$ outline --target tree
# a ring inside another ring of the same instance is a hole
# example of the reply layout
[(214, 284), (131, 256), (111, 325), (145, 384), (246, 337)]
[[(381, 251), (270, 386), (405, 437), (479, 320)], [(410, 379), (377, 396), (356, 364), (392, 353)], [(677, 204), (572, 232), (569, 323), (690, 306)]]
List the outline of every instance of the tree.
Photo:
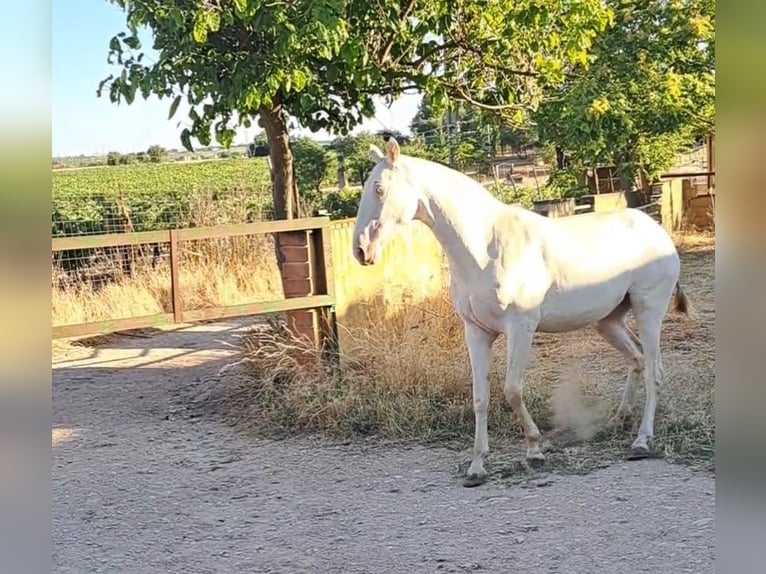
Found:
[(446, 113), (441, 109), (438, 114), (434, 109), (429, 97), (426, 96), (422, 98), (417, 111), (410, 124), (410, 128), (413, 134), (422, 137), (425, 143), (429, 147), (446, 147), (447, 143), (447, 138)]
[(606, 0), (615, 15), (613, 24), (597, 37), (593, 45), (588, 69), (574, 68), (571, 76), (557, 91), (554, 98), (539, 109), (535, 117), (542, 138), (562, 147), (579, 167), (609, 164), (617, 166), (625, 187), (640, 176), (644, 188), (661, 171), (668, 168), (680, 146), (692, 142), (697, 134), (712, 131), (715, 114), (714, 38), (715, 0), (680, 0), (672, 2)]
[(334, 160), (334, 153), (327, 150), (320, 144), (314, 140), (303, 137), (290, 142), (294, 158), (295, 179), (302, 190), (302, 199), (304, 204), (313, 208), (318, 205), (320, 199), (320, 188), (322, 184), (328, 182), (335, 174), (330, 174), (333, 167), (337, 170), (337, 164)]
[(110, 151), (107, 155), (106, 160), (107, 165), (112, 166), (119, 165), (122, 154), (118, 152), (114, 151)]
[(421, 136), (411, 137), (408, 144), (400, 146), (402, 153), (416, 157), (420, 157), (426, 159), (442, 163), (446, 165), (448, 161), (448, 152), (445, 146), (428, 145), (425, 138)]
[(146, 153), (150, 161), (158, 163), (164, 160), (167, 155), (167, 151), (164, 147), (157, 145), (153, 145), (148, 148)]
[(536, 134), (533, 126), (528, 125), (518, 126), (504, 124), (499, 127), (497, 135), (497, 142), (500, 146), (504, 154), (507, 147), (511, 148), (511, 153), (518, 153), (528, 148), (534, 144)]
[[(179, 133), (184, 147), (191, 150), (193, 138), (206, 147), (211, 141), (211, 126), (217, 141), (228, 148), (234, 136), (233, 122), (249, 126), (255, 116), (267, 134), (274, 175), (274, 208), (277, 218), (296, 216), (298, 206), (288, 134), (290, 117), (312, 130), (327, 128), (343, 135), (367, 117), (374, 116), (374, 95), (394, 97), (411, 88), (431, 95), (437, 107), (445, 105), (447, 96), (497, 112), (514, 114), (539, 101), (541, 90), (561, 82), (566, 62), (583, 61), (592, 38), (609, 20), (609, 13), (600, 0), (583, 0), (573, 3), (556, 0), (489, 0), (483, 3), (466, 0), (374, 0), (368, 3), (349, 0), (302, 0), (267, 2), (260, 0), (110, 0), (126, 10), (127, 31), (120, 32), (110, 41), (109, 56), (123, 69), (119, 75), (106, 78), (99, 87), (99, 95), (107, 84), (110, 101), (131, 103), (137, 94), (173, 98), (169, 114), (172, 118), (184, 97), (188, 103), (190, 124)], [(144, 59), (137, 30), (148, 26), (154, 37), (155, 60)]]
[(338, 158), (342, 163), (348, 182), (363, 183), (373, 166), (369, 160), (370, 154), (369, 150), (371, 144), (379, 145), (381, 138), (373, 133), (367, 132), (362, 132), (356, 135), (339, 138), (333, 141), (331, 148), (336, 151)]
[(431, 98), (423, 97), (417, 112), (410, 125), (412, 131), (424, 140), (433, 153), (446, 162), (452, 162), (459, 170), (469, 166), (482, 168), (493, 154), (502, 120), (497, 114), (470, 105), (454, 106), (450, 114), (445, 110), (436, 109)]

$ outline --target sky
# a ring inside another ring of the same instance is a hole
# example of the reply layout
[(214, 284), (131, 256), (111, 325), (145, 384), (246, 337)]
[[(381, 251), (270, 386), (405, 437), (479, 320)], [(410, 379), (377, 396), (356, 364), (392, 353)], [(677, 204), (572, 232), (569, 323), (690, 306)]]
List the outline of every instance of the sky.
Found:
[[(51, 58), (52, 66), (51, 85), (52, 157), (105, 154), (112, 150), (124, 153), (146, 150), (149, 146), (157, 144), (170, 149), (181, 148), (178, 120), (186, 115), (188, 108), (180, 106), (173, 120), (167, 119), (171, 98), (161, 100), (152, 96), (146, 101), (138, 94), (132, 105), (110, 103), (106, 93), (99, 99), (96, 94), (99, 82), (111, 73), (119, 73), (119, 67), (107, 64), (109, 39), (125, 28), (125, 16), (120, 7), (105, 0), (53, 0), (51, 16), (52, 48)], [(408, 125), (416, 112), (420, 95), (406, 95), (395, 101), (389, 109), (381, 102), (376, 107), (376, 116), (353, 131), (386, 129), (409, 133)], [(250, 142), (258, 129), (254, 126), (248, 130), (240, 129), (234, 141), (234, 146)], [(308, 129), (293, 133), (328, 140), (332, 135), (325, 132), (311, 133)], [(148, 34), (141, 37), (145, 47), (152, 45)]]

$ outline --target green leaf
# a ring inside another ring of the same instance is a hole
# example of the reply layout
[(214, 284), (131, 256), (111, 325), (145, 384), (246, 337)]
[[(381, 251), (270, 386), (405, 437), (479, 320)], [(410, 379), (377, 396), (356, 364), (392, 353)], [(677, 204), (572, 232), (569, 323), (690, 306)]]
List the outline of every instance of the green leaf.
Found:
[(147, 100), (151, 94), (151, 78), (148, 76), (143, 76), (140, 81), (139, 85), (142, 96), (144, 100)]
[(245, 106), (250, 110), (257, 110), (260, 106), (262, 102), (261, 96), (258, 90), (252, 87), (245, 99)]
[(123, 41), (128, 47), (134, 50), (135, 50), (139, 49), (141, 45), (140, 42), (139, 38), (136, 36), (130, 36), (126, 38)]
[(233, 3), (235, 7), (236, 12), (240, 14), (244, 14), (247, 9), (248, 0), (233, 0)]
[(201, 44), (207, 41), (208, 26), (206, 17), (204, 12), (198, 12), (195, 17), (193, 30), (192, 35), (194, 41)]
[(327, 76), (327, 81), (331, 83), (335, 82), (338, 78), (338, 70), (337, 66), (333, 63), (329, 63), (327, 67), (326, 78)]
[(184, 23), (184, 18), (183, 14), (181, 10), (175, 7), (172, 7), (169, 13), (171, 20), (175, 23), (178, 28), (182, 28)]
[(226, 149), (230, 147), (236, 133), (235, 130), (223, 127), (222, 123), (220, 121), (216, 128), (215, 133), (216, 137), (216, 141)]
[(182, 131), (180, 136), (181, 142), (184, 148), (191, 152), (195, 151), (194, 150), (191, 143), (191, 133), (188, 128), (184, 128)]
[(135, 94), (137, 90), (137, 85), (134, 81), (127, 84), (123, 84), (123, 95), (128, 105), (132, 104), (135, 98)]
[(206, 123), (205, 125), (200, 124), (199, 129), (197, 129), (195, 133), (198, 140), (203, 146), (209, 146), (211, 142), (211, 137), (209, 127)]
[(172, 119), (176, 112), (178, 108), (181, 101), (182, 97), (181, 95), (178, 95), (171, 104), (168, 117), (168, 120)]
[(306, 93), (302, 93), (299, 98), (298, 102), (301, 109), (306, 111), (311, 110), (316, 110), (314, 98), (310, 94)]
[(295, 90), (299, 92), (305, 88), (307, 81), (307, 77), (305, 73), (300, 70), (295, 70), (292, 76), (292, 80)]
[(121, 52), (122, 48), (119, 40), (117, 36), (111, 38), (109, 46), (111, 52)]
[(104, 86), (114, 78), (113, 74), (110, 74), (109, 76), (101, 81), (98, 86), (97, 93), (97, 97), (101, 97), (101, 96)]
[(206, 13), (206, 20), (207, 26), (210, 31), (217, 32), (220, 28), (221, 19), (218, 11), (213, 10)]

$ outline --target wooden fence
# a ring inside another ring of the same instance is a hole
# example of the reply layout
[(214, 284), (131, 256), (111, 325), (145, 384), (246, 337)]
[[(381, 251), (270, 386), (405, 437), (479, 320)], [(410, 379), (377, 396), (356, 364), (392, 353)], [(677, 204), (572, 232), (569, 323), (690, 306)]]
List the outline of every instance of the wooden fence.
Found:
[[(302, 219), (140, 232), (52, 238), (52, 252), (152, 244), (169, 244), (171, 310), (166, 312), (149, 315), (52, 326), (52, 338), (84, 336), (177, 323), (185, 323), (231, 317), (286, 312), (292, 324), (300, 323), (297, 330), (312, 335), (317, 343), (331, 335), (337, 343), (336, 306), (340, 318), (353, 321), (353, 315), (367, 312), (366, 301), (391, 296), (394, 300), (406, 285), (417, 296), (436, 293), (443, 289), (443, 257), (440, 247), (428, 230), (423, 228), (397, 238), (389, 248), (400, 255), (400, 265), (369, 268), (356, 265), (350, 254), (352, 219), (331, 222), (328, 216)], [(185, 241), (265, 234), (276, 235), (278, 250), (283, 258), (282, 281), (285, 296), (281, 299), (188, 310), (184, 309), (180, 281), (180, 245)], [(650, 213), (670, 229), (676, 228), (682, 213), (680, 186), (665, 182), (662, 197), (653, 197), (651, 202), (637, 207)], [(629, 202), (624, 193), (597, 194), (589, 206), (574, 206), (573, 213), (579, 212), (581, 207), (599, 211), (627, 206)], [(668, 173), (661, 177), (671, 180), (700, 175), (696, 173)], [(712, 176), (713, 171), (702, 174)]]
[[(314, 320), (314, 332), (316, 339), (334, 329), (334, 292), (333, 275), (328, 269), (330, 243), (328, 235), (329, 217), (312, 218), (142, 232), (107, 234), (91, 236), (52, 238), (52, 252), (77, 249), (89, 249), (157, 243), (169, 244), (170, 280), (172, 311), (150, 315), (53, 326), (52, 335), (54, 339), (98, 334), (177, 323), (184, 323), (248, 315), (256, 315), (282, 312), (319, 311), (320, 321)], [(184, 241), (275, 233), (278, 246), (288, 266), (306, 268), (305, 277), (289, 276), (285, 282), (285, 295), (283, 299), (190, 310), (184, 310), (180, 279), (179, 245)], [(290, 254), (294, 254), (295, 260), (290, 262)]]

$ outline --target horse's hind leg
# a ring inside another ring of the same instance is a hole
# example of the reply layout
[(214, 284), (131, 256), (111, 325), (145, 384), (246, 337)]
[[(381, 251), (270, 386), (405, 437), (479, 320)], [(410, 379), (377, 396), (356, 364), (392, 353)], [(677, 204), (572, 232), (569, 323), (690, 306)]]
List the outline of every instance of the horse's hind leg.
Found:
[(607, 342), (620, 352), (628, 364), (629, 370), (621, 401), (616, 413), (608, 423), (612, 426), (620, 426), (630, 411), (636, 385), (642, 376), (644, 365), (641, 343), (625, 324), (625, 312), (618, 312), (607, 317), (596, 324), (595, 329)]
[(663, 318), (667, 309), (651, 302), (646, 302), (634, 299), (634, 311), (644, 356), (644, 377), (646, 392), (644, 408), (641, 422), (637, 436), (632, 445), (629, 459), (646, 458), (650, 454), (648, 441), (653, 437), (654, 420), (657, 401), (657, 392), (662, 383), (663, 375), (663, 368), (660, 349), (660, 336)]
[(512, 324), (507, 334), (508, 354), (508, 361), (506, 379), (504, 387), (505, 395), (513, 411), (518, 417), (523, 429), (527, 444), (526, 460), (534, 466), (542, 464), (545, 458), (539, 448), (540, 431), (523, 403), (523, 376), (531, 354), (535, 325), (525, 321), (520, 321)]

